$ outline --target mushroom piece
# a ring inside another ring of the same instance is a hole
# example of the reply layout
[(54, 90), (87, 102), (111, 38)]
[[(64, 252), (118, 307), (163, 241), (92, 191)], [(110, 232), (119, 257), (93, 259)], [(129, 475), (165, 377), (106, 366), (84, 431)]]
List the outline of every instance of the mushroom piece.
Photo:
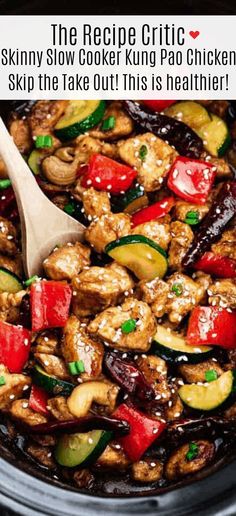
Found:
[(43, 173), (47, 180), (55, 185), (64, 186), (73, 184), (75, 182), (78, 165), (80, 161), (80, 156), (79, 158), (78, 154), (72, 162), (68, 162), (60, 160), (57, 155), (53, 155), (45, 158), (42, 163), (42, 167)]
[(93, 402), (102, 405), (108, 406), (111, 413), (114, 409), (117, 395), (119, 391), (119, 387), (109, 382), (101, 381), (89, 381), (76, 387), (72, 392), (70, 396), (67, 400), (67, 404), (70, 411), (74, 416), (78, 418), (86, 416), (89, 411), (91, 407)]

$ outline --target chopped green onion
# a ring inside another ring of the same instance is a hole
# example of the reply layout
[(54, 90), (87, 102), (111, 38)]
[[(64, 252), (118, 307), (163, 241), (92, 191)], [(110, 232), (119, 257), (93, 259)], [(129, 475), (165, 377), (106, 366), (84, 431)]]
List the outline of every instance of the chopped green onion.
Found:
[(209, 370), (205, 372), (205, 378), (207, 382), (209, 382), (217, 380), (218, 376), (216, 370), (212, 369), (213, 370)]
[(4, 376), (0, 376), (0, 386), (2, 386), (6, 384), (5, 377)]
[(40, 278), (36, 275), (33, 276), (27, 279), (24, 283), (26, 287), (30, 286), (33, 283), (39, 279)]
[(199, 223), (199, 213), (196, 211), (189, 211), (188, 213), (187, 211), (186, 217), (184, 222), (190, 225), (195, 225)]
[(189, 461), (193, 460), (194, 459), (198, 456), (198, 448), (199, 448), (197, 444), (193, 442), (192, 442), (190, 443), (189, 444), (189, 450), (186, 455), (186, 459)]
[(103, 120), (101, 129), (104, 131), (108, 131), (114, 128), (115, 124), (115, 117), (113, 116), (109, 116), (109, 117)]
[(85, 371), (84, 362), (81, 360), (77, 361), (76, 361), (68, 363), (68, 368), (71, 375), (77, 375), (83, 373)]
[(39, 148), (52, 147), (52, 144), (53, 140), (51, 135), (40, 135), (36, 137), (35, 144), (36, 148)]
[(183, 287), (181, 283), (174, 283), (171, 290), (174, 292), (177, 297), (181, 296), (181, 295), (183, 292)]
[(1, 179), (0, 182), (0, 190), (3, 190), (7, 188), (12, 184), (10, 179)]
[(72, 215), (75, 211), (75, 204), (72, 202), (67, 203), (64, 207), (64, 212), (65, 212), (70, 215)]
[(148, 149), (146, 145), (142, 145), (139, 150), (139, 158), (142, 160), (140, 161), (144, 161), (148, 153)]
[(122, 322), (121, 329), (122, 333), (127, 334), (133, 332), (136, 328), (136, 323), (135, 319), (131, 319), (133, 318), (126, 320), (123, 324)]

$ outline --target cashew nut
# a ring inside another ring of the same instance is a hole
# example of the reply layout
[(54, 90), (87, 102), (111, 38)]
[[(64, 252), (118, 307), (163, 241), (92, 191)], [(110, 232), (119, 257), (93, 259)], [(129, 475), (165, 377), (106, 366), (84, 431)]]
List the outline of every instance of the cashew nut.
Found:
[(55, 155), (56, 156), (61, 160), (65, 162), (71, 162), (74, 160), (75, 156), (75, 148), (73, 147), (60, 147), (60, 148), (56, 150)]
[(70, 396), (67, 400), (67, 404), (70, 411), (75, 417), (82, 417), (86, 416), (90, 409), (93, 402), (95, 402), (101, 405), (109, 406), (110, 411), (114, 410), (117, 394), (118, 396), (119, 387), (111, 383), (107, 383), (103, 381), (88, 381), (76, 387), (75, 388)]
[(58, 157), (54, 155), (44, 159), (42, 163), (42, 168), (44, 175), (48, 181), (52, 183), (60, 186), (64, 186), (69, 185), (75, 182), (78, 165), (79, 161), (79, 157), (77, 155), (72, 163), (67, 163), (58, 158)]

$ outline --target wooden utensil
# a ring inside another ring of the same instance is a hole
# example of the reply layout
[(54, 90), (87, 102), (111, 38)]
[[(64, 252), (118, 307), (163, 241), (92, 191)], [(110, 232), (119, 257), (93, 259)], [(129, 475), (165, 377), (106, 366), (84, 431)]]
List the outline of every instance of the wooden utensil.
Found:
[(23, 263), (26, 276), (30, 277), (35, 274), (40, 275), (42, 271), (42, 262), (50, 253), (56, 245), (60, 245), (69, 242), (82, 241), (84, 233), (85, 227), (80, 223), (65, 213), (53, 204), (43, 193), (37, 183), (31, 171), (14, 143), (1, 118), (0, 119), (0, 153), (7, 167), (14, 191), (20, 216), (22, 236), (22, 247)]

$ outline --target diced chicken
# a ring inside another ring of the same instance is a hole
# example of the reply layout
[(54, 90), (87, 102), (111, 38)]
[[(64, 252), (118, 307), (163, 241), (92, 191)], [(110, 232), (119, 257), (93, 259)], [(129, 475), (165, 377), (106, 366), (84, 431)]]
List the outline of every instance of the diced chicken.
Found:
[(61, 247), (55, 249), (51, 255), (44, 260), (43, 264), (46, 274), (50, 279), (57, 280), (70, 280), (74, 276), (80, 272), (83, 268), (90, 265), (90, 249), (79, 242), (73, 244), (69, 243)]
[(78, 488), (84, 488), (91, 489), (92, 486), (94, 481), (94, 477), (92, 473), (91, 473), (89, 469), (80, 469), (74, 473), (73, 478), (75, 483)]
[[(123, 305), (116, 307), (112, 307), (107, 309), (95, 317), (95, 319), (89, 324), (88, 329), (92, 335), (96, 334), (100, 338), (114, 348), (126, 350), (133, 350), (139, 352), (144, 352), (149, 350), (154, 335), (156, 330), (156, 323), (155, 318), (149, 306), (145, 303), (130, 297)], [(134, 319), (136, 322), (136, 328), (133, 332), (127, 333), (122, 333), (121, 325), (129, 319)]]
[(102, 370), (102, 364), (104, 352), (103, 346), (101, 343), (94, 340), (87, 334), (85, 325), (84, 325), (75, 317), (77, 316), (71, 315), (67, 322), (64, 329), (64, 337), (62, 345), (62, 353), (67, 363), (81, 360), (83, 362), (85, 371), (79, 377), (83, 380), (92, 380), (98, 378)]
[(104, 155), (113, 159), (117, 158), (117, 149), (115, 144), (108, 143), (90, 136), (85, 135), (81, 135), (76, 138), (75, 143), (76, 147), (75, 149), (76, 155), (79, 155), (80, 164), (87, 164), (89, 160), (92, 155), (98, 153)]
[(231, 229), (224, 232), (221, 238), (216, 244), (212, 245), (212, 251), (216, 254), (220, 254), (221, 256), (225, 256), (234, 259), (236, 259), (236, 229)]
[(153, 312), (158, 319), (163, 316), (165, 312), (165, 305), (168, 299), (169, 287), (165, 281), (159, 279), (158, 277), (153, 280), (149, 281), (143, 280), (139, 282), (138, 289), (138, 294), (142, 300), (150, 305)]
[(27, 119), (14, 118), (10, 124), (10, 133), (13, 138), (14, 142), (22, 154), (28, 154), (32, 146), (32, 139), (29, 125)]
[(2, 254), (0, 254), (0, 267), (6, 268), (6, 269), (20, 277), (21, 277), (22, 273), (22, 263), (20, 255), (15, 256), (17, 257), (11, 258)]
[(155, 242), (165, 250), (167, 250), (169, 244), (171, 239), (170, 230), (170, 217), (166, 216), (157, 220), (153, 220), (137, 226), (132, 230), (132, 234), (138, 234), (143, 235), (149, 238)]
[(66, 400), (67, 399), (62, 396), (58, 396), (60, 397), (55, 397), (51, 399), (49, 399), (47, 403), (47, 407), (49, 411), (53, 416), (55, 418), (60, 421), (65, 421), (69, 420), (74, 419), (74, 416), (70, 413)]
[(172, 453), (168, 461), (165, 468), (165, 475), (168, 480), (176, 480), (187, 475), (195, 473), (203, 468), (212, 461), (215, 453), (215, 449), (214, 444), (206, 440), (199, 440), (194, 442), (198, 447), (198, 453), (196, 457), (191, 460), (187, 460), (186, 456), (189, 450), (189, 444), (185, 444)]
[(109, 307), (117, 304), (123, 301), (125, 293), (131, 292), (134, 285), (133, 280), (124, 267), (119, 265), (114, 262), (106, 267), (99, 267), (95, 266), (83, 271), (80, 275), (73, 278), (72, 283), (73, 292), (72, 307), (73, 311), (78, 317), (82, 316), (83, 317), (97, 313)]
[(61, 142), (54, 136), (53, 131), (54, 127), (63, 114), (69, 101), (65, 100), (57, 100), (53, 101), (49, 100), (40, 100), (34, 104), (29, 117), (28, 116), (28, 121), (33, 137), (36, 137), (40, 135), (51, 135), (53, 140), (52, 145), (50, 148), (50, 154), (54, 148), (55, 149), (61, 145)]
[(53, 355), (49, 354), (39, 353), (35, 353), (34, 357), (43, 367), (45, 371), (48, 375), (52, 375), (57, 377), (63, 380), (67, 380), (69, 377), (68, 371), (65, 363), (63, 359)]
[(26, 291), (22, 290), (14, 294), (12, 293), (4, 292), (0, 293), (0, 320), (5, 321), (10, 323), (14, 323), (18, 322), (20, 308), (21, 302), (26, 293)]
[(208, 300), (211, 305), (215, 306), (217, 305), (223, 308), (227, 308), (236, 309), (236, 279), (220, 279), (213, 283), (208, 290), (209, 298)]
[(90, 219), (99, 218), (103, 215), (109, 213), (111, 210), (110, 202), (108, 192), (98, 191), (93, 188), (89, 188), (84, 190), (82, 194), (82, 199), (84, 211), (86, 216)]
[(189, 248), (194, 236), (190, 226), (182, 222), (176, 221), (171, 223), (171, 235), (172, 237), (169, 250), (169, 265), (172, 269), (177, 270), (182, 270), (182, 260)]
[(109, 213), (104, 215), (97, 220), (92, 222), (85, 232), (85, 238), (95, 250), (99, 253), (103, 252), (107, 244), (123, 236), (125, 236), (131, 233), (131, 229), (130, 216), (124, 213), (112, 214), (114, 213)]
[(196, 212), (198, 216), (199, 221), (201, 221), (206, 214), (208, 213), (210, 206), (207, 204), (201, 205), (193, 204), (180, 200), (182, 201), (177, 201), (174, 208), (174, 217), (178, 220), (184, 222), (188, 213), (191, 212)]
[(140, 184), (144, 186), (145, 190), (149, 192), (157, 190), (161, 188), (164, 178), (166, 175), (177, 155), (176, 151), (169, 145), (162, 140), (151, 133), (145, 133), (118, 143), (119, 156), (124, 162), (138, 170), (138, 180)]
[[(122, 103), (118, 101), (113, 101), (107, 108), (105, 114), (101, 123), (98, 127), (94, 128), (89, 132), (92, 137), (107, 140), (115, 140), (129, 135), (133, 132), (134, 125), (132, 120), (124, 109), (122, 109)], [(110, 117), (114, 117), (114, 127), (106, 131), (102, 130), (102, 125), (105, 119), (106, 121)]]
[(223, 159), (214, 157), (210, 157), (212, 158), (208, 161), (216, 167), (216, 178), (219, 180), (228, 180), (232, 179), (233, 176), (232, 171), (228, 163)]
[(171, 392), (167, 380), (167, 367), (165, 361), (158, 357), (154, 355), (147, 355), (149, 356), (142, 355), (137, 359), (136, 363), (139, 369), (143, 374), (146, 380), (154, 389), (156, 393), (156, 398), (160, 404), (165, 404), (169, 400), (171, 396)]
[(217, 374), (218, 377), (222, 375), (224, 371), (222, 369), (218, 363), (214, 360), (209, 359), (209, 360), (202, 362), (198, 364), (183, 364), (178, 367), (179, 372), (186, 382), (191, 383), (203, 382), (204, 384), (207, 380), (205, 375), (207, 371), (214, 370)]
[(8, 369), (2, 364), (0, 364), (0, 376), (4, 378), (5, 384), (0, 386), (0, 410), (6, 409), (10, 406), (13, 401), (16, 400), (22, 396), (23, 392), (27, 390), (31, 384), (31, 377), (20, 374), (13, 374), (9, 373)]
[(56, 465), (53, 459), (52, 452), (50, 451), (46, 448), (36, 444), (29, 444), (26, 449), (27, 453), (33, 457), (36, 461), (42, 464), (46, 467), (50, 469), (52, 469), (56, 467)]
[(47, 422), (47, 418), (40, 414), (29, 408), (29, 400), (27, 399), (21, 399), (13, 402), (11, 407), (10, 409), (10, 413), (13, 418), (21, 421), (21, 422), (26, 424), (32, 426), (39, 424), (42, 424)]
[(48, 330), (38, 335), (34, 344), (34, 348), (32, 351), (35, 353), (44, 354), (55, 355), (59, 355), (61, 354), (60, 349), (60, 345), (59, 340), (56, 334), (51, 331)]
[(184, 411), (184, 407), (182, 402), (178, 394), (178, 388), (179, 388), (178, 384), (172, 384), (171, 389), (171, 398), (168, 402), (167, 406), (165, 408), (165, 417), (167, 421), (172, 421), (180, 418), (183, 411)]
[(120, 445), (115, 442), (113, 442), (108, 445), (95, 463), (95, 467), (99, 467), (99, 469), (107, 470), (114, 469), (121, 471), (125, 471), (128, 467), (130, 463), (129, 459), (128, 459)]
[(6, 219), (2, 217), (0, 217), (0, 252), (4, 254), (10, 255), (15, 255), (17, 251), (16, 240), (16, 230), (14, 226), (11, 222)]
[(141, 460), (138, 462), (132, 464), (131, 474), (133, 479), (137, 482), (146, 483), (150, 483), (159, 481), (162, 477), (163, 471), (163, 464), (158, 460), (150, 458), (146, 458), (145, 460)]
[(55, 195), (51, 200), (56, 206), (62, 210), (64, 210), (65, 207), (68, 203), (68, 199), (67, 195), (60, 194), (62, 195)]

